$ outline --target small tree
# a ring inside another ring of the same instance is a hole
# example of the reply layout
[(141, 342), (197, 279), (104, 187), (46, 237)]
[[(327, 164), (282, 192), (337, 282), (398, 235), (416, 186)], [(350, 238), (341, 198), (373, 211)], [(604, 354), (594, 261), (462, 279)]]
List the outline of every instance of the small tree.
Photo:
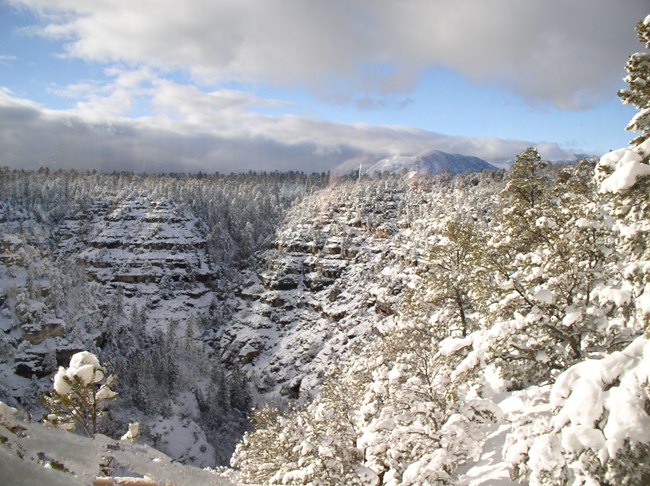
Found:
[[(438, 339), (442, 339), (453, 333), (458, 333), (463, 337), (474, 330), (475, 323), (470, 314), (475, 310), (475, 303), (471, 293), (476, 282), (481, 235), (472, 220), (463, 220), (459, 218), (446, 222), (430, 251), (426, 270), (422, 277), (423, 289), (416, 288), (409, 303), (412, 309), (417, 311), (422, 305), (412, 301), (415, 299), (430, 304), (445, 316), (435, 322), (443, 327), (436, 330)], [(430, 309), (422, 309), (426, 312)]]
[[(520, 153), (506, 176), (506, 184), (500, 195), (500, 200), (503, 225), (506, 232), (503, 236), (504, 243), (514, 252), (525, 252), (544, 238), (544, 233), (535, 223), (542, 214), (548, 203), (550, 180), (549, 167), (548, 163), (542, 160), (537, 150), (533, 147), (529, 147)], [(506, 258), (511, 261), (512, 254)]]
[(44, 404), (50, 411), (45, 420), (55, 425), (66, 430), (82, 429), (89, 437), (93, 437), (98, 431), (98, 418), (102, 416), (104, 406), (109, 401), (116, 398), (117, 394), (109, 388), (115, 384), (115, 375), (106, 375), (106, 368), (100, 365), (99, 360), (94, 354), (84, 351), (73, 355), (68, 368), (60, 367), (53, 379), (53, 388), (48, 395), (43, 395), (42, 400)]

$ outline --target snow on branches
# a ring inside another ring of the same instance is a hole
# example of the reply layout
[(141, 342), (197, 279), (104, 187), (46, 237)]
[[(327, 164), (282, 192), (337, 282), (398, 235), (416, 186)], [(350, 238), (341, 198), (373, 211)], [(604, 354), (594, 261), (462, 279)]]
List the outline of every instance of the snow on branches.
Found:
[(98, 418), (102, 417), (104, 405), (118, 396), (110, 387), (115, 384), (115, 375), (106, 375), (106, 368), (100, 364), (98, 358), (90, 352), (84, 351), (73, 355), (68, 368), (60, 367), (53, 378), (53, 388), (49, 395), (43, 395), (42, 399), (44, 404), (50, 411), (46, 418), (47, 421), (63, 429), (72, 430), (79, 428), (91, 438), (98, 432)]
[(550, 393), (550, 406), (554, 414), (524, 414), (529, 419), (521, 421), (509, 438), (506, 447), (506, 456), (512, 464), (515, 477), (529, 480), (531, 485), (562, 484), (647, 484), (650, 479), (650, 467), (645, 459), (650, 452), (650, 416), (647, 411), (650, 400), (650, 343), (645, 337), (639, 337), (622, 351), (613, 353), (600, 360), (585, 360), (573, 366), (559, 376)]

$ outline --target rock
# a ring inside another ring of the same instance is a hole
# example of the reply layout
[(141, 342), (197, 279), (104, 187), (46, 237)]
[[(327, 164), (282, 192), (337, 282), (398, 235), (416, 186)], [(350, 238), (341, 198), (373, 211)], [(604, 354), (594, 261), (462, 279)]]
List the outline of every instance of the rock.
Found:
[(340, 242), (331, 242), (323, 246), (323, 253), (331, 255), (337, 255), (341, 254), (341, 246)]
[(260, 354), (264, 347), (262, 342), (258, 341), (248, 341), (240, 350), (238, 355), (240, 364), (244, 365), (252, 362)]
[(303, 377), (301, 376), (295, 376), (288, 385), (286, 393), (289, 398), (294, 400), (300, 398), (300, 390)]
[(39, 344), (49, 337), (63, 336), (65, 332), (65, 325), (63, 321), (59, 319), (52, 318), (42, 322), (26, 324), (22, 326), (23, 332), (24, 330), (23, 338), (31, 344)]
[(384, 301), (378, 300), (375, 303), (375, 310), (379, 313), (385, 315), (393, 315), (395, 314), (395, 310), (393, 308), (390, 303)]
[(328, 258), (320, 259), (320, 266), (321, 272), (324, 276), (328, 278), (335, 279), (339, 278), (342, 273), (348, 265), (348, 261), (343, 259)]
[(293, 290), (299, 287), (299, 280), (296, 275), (288, 274), (278, 274), (274, 272), (264, 273), (259, 275), (260, 279), (266, 288), (270, 290)]
[(81, 348), (75, 347), (65, 347), (63, 348), (57, 348), (56, 353), (56, 361), (58, 366), (68, 367), (71, 359), (74, 354), (86, 350)]
[(239, 295), (241, 298), (247, 301), (254, 301), (259, 300), (261, 296), (265, 290), (263, 286), (259, 284), (255, 284), (248, 287), (240, 290)]
[(338, 297), (341, 293), (342, 291), (339, 287), (335, 287), (331, 289), (330, 290), (327, 295), (327, 300), (330, 302), (335, 302)]
[(47, 376), (55, 372), (55, 360), (50, 358), (50, 351), (45, 349), (30, 349), (19, 355), (15, 359), (15, 371), (18, 375), (26, 378), (30, 378), (35, 375), (39, 378)]
[(306, 274), (304, 278), (304, 284), (310, 291), (317, 292), (332, 284), (335, 280), (328, 278), (326, 278), (318, 272), (311, 272)]

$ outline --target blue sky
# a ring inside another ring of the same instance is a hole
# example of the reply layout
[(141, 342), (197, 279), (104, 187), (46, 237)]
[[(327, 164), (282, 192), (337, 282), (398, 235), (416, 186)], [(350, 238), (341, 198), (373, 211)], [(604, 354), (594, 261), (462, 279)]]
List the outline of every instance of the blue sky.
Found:
[(0, 166), (36, 168), (42, 165), (78, 169), (168, 171), (288, 170), (331, 170), (398, 154), (411, 155), (433, 149), (478, 156), (501, 165), (532, 144), (551, 160), (570, 159), (573, 153), (599, 154), (626, 145), (634, 135), (623, 129), (636, 110), (621, 104), (615, 92), (624, 86), (626, 56), (644, 47), (635, 39), (634, 24), (650, 12), (645, 0), (529, 0), (432, 0), (374, 1), (238, 0), (141, 0), (137, 2), (122, 0), (0, 0), (0, 130)]

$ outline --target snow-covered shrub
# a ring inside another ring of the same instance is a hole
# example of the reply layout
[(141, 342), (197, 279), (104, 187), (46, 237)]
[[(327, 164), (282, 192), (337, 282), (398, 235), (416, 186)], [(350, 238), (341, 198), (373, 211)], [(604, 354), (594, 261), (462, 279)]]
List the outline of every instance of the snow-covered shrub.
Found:
[(84, 351), (73, 355), (68, 368), (60, 367), (53, 379), (53, 388), (48, 395), (43, 395), (42, 399), (45, 405), (51, 412), (46, 416), (46, 421), (66, 430), (72, 430), (79, 428), (91, 438), (98, 432), (98, 419), (102, 416), (104, 407), (107, 402), (116, 398), (117, 394), (109, 388), (115, 384), (115, 375), (106, 375), (107, 371), (94, 354)]
[(519, 480), (528, 479), (531, 485), (548, 485), (561, 483), (593, 485), (606, 484), (629, 485), (648, 484), (650, 480), (650, 465), (647, 460), (650, 449), (650, 342), (644, 337), (639, 337), (622, 351), (613, 353), (600, 360), (586, 360), (573, 366), (559, 376), (551, 390), (550, 403), (555, 415), (534, 415), (531, 421), (516, 428), (509, 440), (506, 455), (512, 463), (514, 474)]
[(234, 453), (231, 464), (241, 470), (242, 480), (253, 483), (276, 484), (318, 484), (327, 485), (350, 484), (367, 484), (363, 479), (371, 473), (361, 468), (362, 456), (356, 445), (358, 414), (357, 406), (360, 400), (362, 378), (359, 374), (345, 375), (335, 368), (323, 385), (320, 395), (309, 405), (291, 407), (281, 414), (274, 407), (264, 406), (252, 412), (253, 431), (246, 433)]
[(372, 380), (366, 385), (366, 392), (359, 409), (361, 415), (360, 436), (356, 443), (364, 452), (364, 464), (382, 478), (383, 484), (455, 484), (457, 467), (478, 453), (482, 437), (479, 425), (492, 419), (495, 411), (491, 402), (482, 398), (480, 382), (473, 373), (473, 367), (459, 368), (471, 347), (471, 339), (450, 337), (440, 342), (431, 330), (437, 328), (404, 324), (392, 330), (382, 345), (381, 351), (367, 365), (372, 371)]

